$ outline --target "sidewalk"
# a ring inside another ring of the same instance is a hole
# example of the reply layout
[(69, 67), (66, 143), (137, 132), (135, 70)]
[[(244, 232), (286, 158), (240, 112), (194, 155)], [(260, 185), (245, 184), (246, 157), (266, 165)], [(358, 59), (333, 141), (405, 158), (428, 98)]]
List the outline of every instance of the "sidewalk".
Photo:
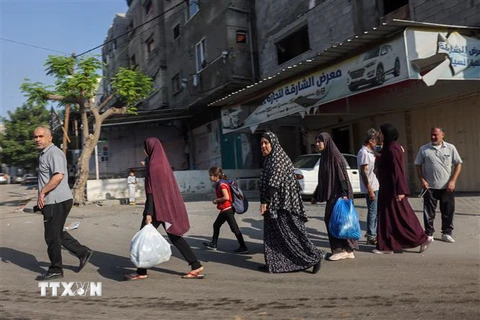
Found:
[[(449, 320), (454, 319), (478, 319), (480, 315), (480, 233), (479, 195), (457, 196), (457, 212), (454, 235), (456, 243), (445, 243), (438, 239), (421, 255), (416, 247), (395, 255), (375, 255), (362, 239), (355, 259), (334, 262), (324, 261), (320, 272), (316, 275), (306, 272), (270, 274), (257, 271), (257, 267), (264, 263), (263, 250), (263, 221), (257, 210), (260, 202), (251, 200), (249, 212), (236, 216), (249, 250), (249, 254), (238, 255), (231, 253), (238, 245), (227, 225), (222, 226), (218, 251), (205, 250), (201, 242), (211, 239), (212, 225), (218, 213), (210, 201), (186, 202), (192, 228), (186, 235), (186, 239), (205, 268), (206, 279), (193, 281), (179, 278), (189, 267), (175, 248), (171, 259), (149, 271), (149, 279), (130, 282), (123, 281), (124, 275), (135, 270), (129, 258), (130, 240), (140, 227), (143, 208), (141, 204), (132, 206), (106, 202), (73, 208), (67, 223), (79, 222), (79, 228), (69, 232), (80, 241), (95, 251), (90, 262), (81, 273), (75, 273), (79, 260), (64, 251), (65, 282), (101, 282), (103, 286), (103, 297), (41, 297), (37, 282), (32, 280), (49, 265), (43, 234), (42, 218), (39, 214), (23, 213), (6, 213), (1, 216), (1, 245), (0, 282), (2, 293), (1, 318), (46, 319), (59, 316), (80, 319), (193, 319), (265, 320), (276, 319), (372, 319), (376, 320), (421, 319)], [(309, 219), (306, 225), (310, 239), (322, 250), (329, 251), (329, 244), (323, 219), (325, 206), (304, 202)], [(358, 197), (355, 201), (363, 231), (365, 229), (366, 213), (364, 200)], [(412, 204), (421, 220), (422, 199), (410, 198)], [(436, 228), (440, 231), (440, 216), (435, 221)], [(160, 233), (165, 235), (164, 229), (159, 228)]]

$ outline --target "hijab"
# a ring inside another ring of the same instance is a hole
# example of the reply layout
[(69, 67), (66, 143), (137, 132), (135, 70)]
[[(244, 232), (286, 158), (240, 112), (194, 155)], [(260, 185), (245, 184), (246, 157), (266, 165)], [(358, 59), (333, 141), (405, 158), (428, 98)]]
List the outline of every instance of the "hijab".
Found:
[(397, 128), (393, 125), (389, 123), (385, 123), (380, 126), (380, 129), (384, 137), (384, 142), (383, 140), (384, 146), (388, 145), (392, 142), (397, 140), (399, 136), (399, 134)]
[(145, 190), (147, 194), (152, 194), (154, 203), (155, 216), (156, 220), (165, 223), (166, 232), (176, 235), (181, 236), (188, 231), (190, 227), (187, 211), (176, 180), (162, 145), (158, 138), (150, 137), (145, 140), (144, 145), (145, 150), (148, 156), (148, 162), (146, 163)]
[(306, 220), (305, 210), (301, 198), (299, 184), (294, 175), (294, 168), (292, 162), (281, 146), (277, 137), (274, 133), (267, 131), (261, 136), (270, 142), (272, 149), (270, 153), (265, 158), (264, 164), (260, 179), (260, 191), (261, 199), (267, 198), (272, 187), (276, 191), (270, 199), (269, 209), (270, 217), (277, 218), (279, 210), (285, 210), (291, 213), (298, 215)]
[(348, 198), (353, 198), (353, 191), (348, 176), (345, 160), (329, 134), (325, 132), (323, 132), (316, 138), (324, 143), (324, 148), (321, 152), (320, 162), (318, 175), (317, 198), (318, 201), (323, 202), (340, 196), (342, 188), (342, 181), (345, 181), (348, 190), (347, 195)]

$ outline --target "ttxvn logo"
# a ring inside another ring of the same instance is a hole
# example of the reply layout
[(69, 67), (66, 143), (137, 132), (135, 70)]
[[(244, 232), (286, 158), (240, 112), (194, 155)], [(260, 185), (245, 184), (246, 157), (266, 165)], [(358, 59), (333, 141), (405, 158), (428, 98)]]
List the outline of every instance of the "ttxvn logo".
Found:
[(38, 287), (40, 288), (40, 292), (41, 296), (47, 296), (48, 292), (52, 296), (102, 296), (102, 282), (39, 282)]

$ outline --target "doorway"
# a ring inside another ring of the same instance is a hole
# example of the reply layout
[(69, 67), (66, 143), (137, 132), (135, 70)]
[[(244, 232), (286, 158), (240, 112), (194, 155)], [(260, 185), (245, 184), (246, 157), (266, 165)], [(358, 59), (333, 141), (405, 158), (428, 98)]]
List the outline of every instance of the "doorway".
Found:
[(344, 126), (346, 127), (333, 128), (332, 131), (332, 137), (337, 147), (341, 153), (350, 153), (351, 148), (350, 137), (350, 126)]

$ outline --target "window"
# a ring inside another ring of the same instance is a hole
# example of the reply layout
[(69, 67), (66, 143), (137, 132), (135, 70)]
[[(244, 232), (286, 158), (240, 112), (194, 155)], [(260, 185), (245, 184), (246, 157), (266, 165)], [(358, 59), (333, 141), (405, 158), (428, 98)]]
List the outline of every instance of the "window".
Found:
[(153, 38), (154, 37), (150, 37), (146, 42), (147, 50), (148, 55), (152, 54), (152, 53), (155, 49), (155, 44)]
[(186, 0), (186, 6), (187, 4), (186, 11), (186, 21), (188, 21), (190, 19), (199, 11), (198, 0)]
[(179, 37), (180, 35), (180, 26), (178, 23), (173, 29), (173, 38), (175, 39)]
[(206, 67), (207, 64), (206, 59), (206, 40), (204, 39), (197, 43), (195, 47), (196, 59), (196, 68), (197, 72), (199, 72)]
[(134, 26), (134, 22), (133, 19), (132, 19), (129, 24), (128, 29), (130, 31), (129, 35), (130, 39), (131, 37), (132, 39), (135, 34)]
[(177, 73), (172, 79), (172, 91), (174, 94), (180, 91), (181, 90), (180, 75)]
[(144, 6), (146, 14), (147, 15), (152, 11), (153, 7), (153, 5), (152, 0), (150, 0), (146, 2)]
[(407, 0), (399, 0), (395, 1), (385, 0), (383, 1), (384, 9), (384, 13), (385, 15), (398, 9), (401, 8), (401, 7), (409, 4), (409, 1)]
[(247, 44), (247, 33), (242, 31), (237, 31), (236, 34), (236, 43), (241, 44)]
[(99, 141), (98, 144), (98, 158), (99, 162), (108, 162), (109, 160), (108, 143), (105, 141)]
[(284, 63), (309, 50), (310, 50), (308, 30), (308, 26), (303, 26), (302, 28), (284, 38), (276, 43), (278, 63), (279, 65)]
[(130, 58), (130, 67), (133, 68), (137, 66), (137, 63), (135, 54), (133, 54)]

